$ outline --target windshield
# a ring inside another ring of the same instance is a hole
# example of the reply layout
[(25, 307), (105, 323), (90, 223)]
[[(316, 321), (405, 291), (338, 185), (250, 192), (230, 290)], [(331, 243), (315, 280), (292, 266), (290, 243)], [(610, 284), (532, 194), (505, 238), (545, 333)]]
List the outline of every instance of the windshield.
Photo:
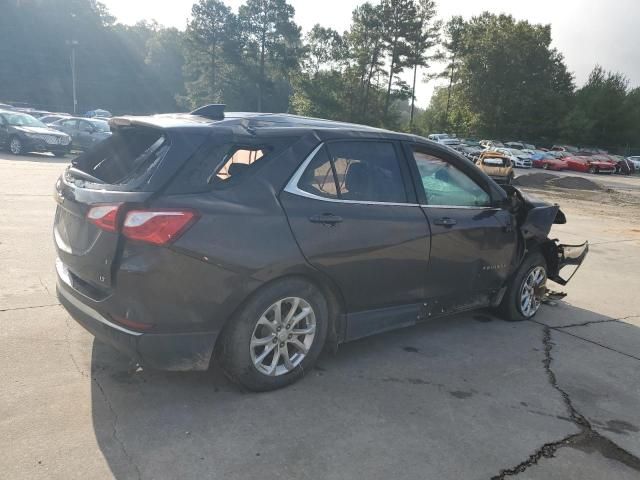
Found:
[(99, 120), (92, 120), (90, 122), (98, 132), (109, 132), (110, 128), (108, 122)]
[(483, 159), (483, 164), (489, 166), (505, 167), (509, 165), (509, 161), (510, 160), (501, 158), (493, 157), (490, 157)]
[(47, 126), (39, 120), (30, 115), (18, 113), (5, 113), (1, 116), (3, 116), (8, 124), (14, 126), (38, 127), (42, 127), (47, 128)]

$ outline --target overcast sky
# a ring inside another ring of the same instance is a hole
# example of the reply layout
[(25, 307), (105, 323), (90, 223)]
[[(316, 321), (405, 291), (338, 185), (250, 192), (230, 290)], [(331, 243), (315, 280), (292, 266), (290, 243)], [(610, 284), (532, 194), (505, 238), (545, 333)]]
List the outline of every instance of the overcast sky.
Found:
[[(553, 45), (564, 54), (568, 67), (574, 74), (578, 85), (582, 84), (595, 64), (600, 64), (607, 69), (622, 72), (629, 78), (632, 87), (640, 86), (640, 0), (440, 0), (436, 0), (440, 17), (446, 20), (454, 15), (473, 16), (486, 10), (495, 13), (509, 13), (520, 19), (526, 19), (534, 23), (550, 23), (552, 27)], [(184, 28), (194, 0), (101, 0), (121, 23), (132, 24), (143, 19), (154, 19), (163, 25)], [(288, 0), (296, 9), (295, 20), (306, 32), (316, 23), (342, 31), (349, 27), (352, 10), (363, 0)], [(428, 84), (422, 84), (417, 91), (419, 105), (425, 108), (434, 86), (433, 81)], [(236, 10), (243, 0), (226, 0), (227, 4)]]

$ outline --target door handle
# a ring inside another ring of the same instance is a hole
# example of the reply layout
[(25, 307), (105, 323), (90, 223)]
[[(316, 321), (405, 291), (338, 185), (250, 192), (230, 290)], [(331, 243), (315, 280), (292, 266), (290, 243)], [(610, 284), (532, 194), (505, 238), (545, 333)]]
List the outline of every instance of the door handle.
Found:
[(309, 217), (309, 221), (313, 223), (319, 223), (327, 225), (333, 226), (343, 221), (342, 217), (329, 213), (325, 213), (323, 214), (319, 214)]
[(432, 222), (436, 225), (439, 225), (447, 227), (451, 227), (457, 224), (457, 220), (447, 217), (441, 217), (443, 218), (436, 219)]

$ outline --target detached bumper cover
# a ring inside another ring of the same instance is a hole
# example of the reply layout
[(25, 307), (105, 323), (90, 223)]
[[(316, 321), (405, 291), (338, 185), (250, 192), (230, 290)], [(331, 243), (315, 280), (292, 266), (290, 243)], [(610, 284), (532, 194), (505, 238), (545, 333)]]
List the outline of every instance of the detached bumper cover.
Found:
[(206, 370), (209, 366), (217, 334), (208, 332), (200, 333), (159, 334), (137, 332), (117, 324), (110, 320), (108, 315), (102, 313), (85, 303), (79, 295), (58, 276), (57, 289), (57, 295), (60, 302), (75, 320), (98, 339), (133, 359), (142, 365), (161, 370), (181, 371), (196, 370)]
[[(561, 244), (557, 245), (557, 254), (558, 262), (555, 274), (550, 276), (550, 279), (559, 284), (564, 286), (571, 280), (583, 262), (588, 253), (589, 247), (588, 242), (578, 245), (571, 245)], [(564, 269), (566, 273), (562, 274)]]

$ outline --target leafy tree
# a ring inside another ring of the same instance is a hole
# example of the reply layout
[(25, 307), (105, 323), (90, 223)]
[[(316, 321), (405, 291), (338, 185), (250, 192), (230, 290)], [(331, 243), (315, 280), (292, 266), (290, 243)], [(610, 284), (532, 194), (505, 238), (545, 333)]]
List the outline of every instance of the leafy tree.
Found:
[(147, 41), (145, 62), (149, 67), (152, 73), (162, 85), (165, 90), (177, 100), (183, 98), (185, 94), (185, 81), (183, 73), (185, 61), (183, 44), (184, 40), (184, 33), (176, 28), (168, 28), (164, 29), (160, 28)]
[(371, 101), (371, 92), (373, 83), (382, 76), (387, 74), (383, 71), (385, 50), (384, 35), (384, 22), (382, 5), (376, 5), (366, 2), (353, 10), (351, 30), (346, 34), (346, 40), (349, 47), (348, 55), (352, 64), (352, 74), (358, 78), (360, 91), (359, 96), (362, 107), (359, 115), (360, 121), (366, 121)]
[[(293, 20), (295, 9), (284, 0), (248, 0), (245, 4), (240, 6), (238, 14), (239, 26), (244, 60), (257, 70), (254, 75), (256, 79), (257, 92), (256, 105), (257, 111), (263, 111), (268, 90), (278, 90), (277, 84), (287, 80), (290, 72), (297, 67), (300, 47), (300, 29)], [(286, 100), (282, 106), (276, 99), (267, 107), (272, 108), (286, 108)]]
[(627, 126), (631, 124), (632, 112), (627, 96), (628, 81), (622, 74), (605, 71), (602, 67), (596, 66), (592, 71), (585, 85), (576, 92), (573, 108), (568, 114), (563, 123), (563, 132), (566, 138), (579, 145), (608, 147), (622, 145), (624, 144), (629, 131)]
[(302, 68), (313, 73), (317, 73), (322, 69), (326, 69), (335, 70), (337, 65), (343, 57), (343, 40), (338, 32), (330, 28), (325, 28), (317, 23), (305, 37), (305, 45), (302, 62)]
[(486, 13), (466, 21), (457, 18), (449, 26), (449, 49), (450, 64), (455, 67), (455, 78), (451, 76), (452, 94), (456, 92), (471, 113), (475, 125), (469, 126), (482, 136), (502, 138), (517, 138), (536, 139), (553, 137), (557, 133), (560, 122), (568, 108), (573, 89), (572, 76), (567, 70), (561, 55), (551, 47), (551, 31), (549, 25), (533, 25), (525, 21), (517, 21), (511, 16)]
[(417, 78), (418, 68), (423, 67), (428, 67), (430, 61), (436, 56), (430, 51), (437, 45), (439, 38), (440, 22), (434, 22), (436, 11), (435, 2), (432, 0), (417, 0), (416, 6), (417, 14), (414, 27), (409, 33), (408, 38), (409, 52), (407, 60), (407, 65), (413, 68), (413, 80), (411, 90), (411, 102), (409, 126), (410, 131), (413, 127), (415, 106), (415, 91)]
[(223, 101), (223, 92), (225, 61), (225, 47), (229, 37), (229, 26), (232, 20), (233, 16), (229, 7), (219, 0), (201, 0), (192, 6), (192, 17), (188, 25), (185, 35), (185, 48), (186, 60), (185, 64), (186, 90), (192, 107), (208, 103), (218, 103)]
[(407, 65), (407, 60), (411, 52), (411, 47), (408, 41), (412, 31), (417, 27), (415, 20), (417, 15), (417, 10), (413, 0), (384, 0), (382, 4), (382, 9), (384, 40), (389, 55), (388, 64), (388, 81), (383, 114), (385, 118), (387, 117), (391, 96), (393, 81), (395, 76), (402, 72)]

